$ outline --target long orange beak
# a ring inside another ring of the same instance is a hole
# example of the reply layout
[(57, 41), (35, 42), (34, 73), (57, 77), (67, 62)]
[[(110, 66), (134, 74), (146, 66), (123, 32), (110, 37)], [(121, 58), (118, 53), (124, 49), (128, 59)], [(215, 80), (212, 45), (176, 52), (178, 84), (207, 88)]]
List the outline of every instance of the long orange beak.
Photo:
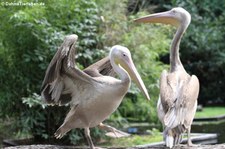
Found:
[(180, 23), (178, 19), (172, 11), (171, 10), (169, 11), (158, 13), (153, 14), (142, 17), (134, 20), (134, 22), (152, 23), (158, 23), (169, 24), (177, 27), (181, 24)]

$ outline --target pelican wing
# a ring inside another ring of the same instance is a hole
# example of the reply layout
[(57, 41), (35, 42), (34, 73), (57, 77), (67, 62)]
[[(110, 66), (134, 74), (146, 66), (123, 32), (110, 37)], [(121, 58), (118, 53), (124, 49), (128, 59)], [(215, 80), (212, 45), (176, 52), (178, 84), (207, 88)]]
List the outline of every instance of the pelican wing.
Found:
[(177, 84), (175, 75), (173, 75), (164, 70), (161, 75), (160, 82), (160, 98), (163, 110), (163, 111), (165, 114), (163, 120), (163, 122), (165, 126), (170, 128), (177, 124), (176, 113), (175, 114), (176, 110), (175, 104), (177, 100)]
[(178, 114), (178, 119), (180, 119), (181, 125), (182, 123), (185, 127), (186, 128), (190, 127), (190, 126), (192, 122), (196, 111), (197, 105), (197, 99), (199, 92), (199, 83), (198, 78), (194, 75), (190, 77), (189, 77), (187, 81), (185, 83), (183, 87), (183, 89), (180, 96), (180, 100), (178, 104), (175, 106), (179, 107)]
[(115, 71), (114, 71), (110, 62), (109, 56), (106, 56), (106, 57), (102, 59), (91, 65), (85, 69), (84, 68), (84, 72), (93, 77), (98, 77), (103, 75), (108, 76), (115, 76)]
[(181, 75), (183, 79), (177, 79), (179, 78), (175, 73), (173, 74), (168, 74), (164, 71), (161, 76), (160, 89), (161, 89), (160, 93), (161, 101), (165, 114), (166, 113), (164, 117), (164, 122), (165, 126), (170, 128), (174, 128), (181, 124), (182, 125), (183, 125), (187, 128), (192, 122), (196, 110), (197, 102), (197, 98), (199, 90), (199, 83), (197, 77), (195, 76), (190, 77), (187, 73)]
[(172, 109), (170, 108), (174, 107), (174, 103), (176, 102), (176, 98), (177, 86), (176, 88), (177, 84), (176, 81), (173, 81), (177, 79), (176, 78), (165, 70), (164, 70), (161, 75), (160, 80), (160, 95), (161, 103), (163, 107), (164, 112), (167, 113), (169, 109)]
[(68, 103), (71, 99), (72, 95), (71, 91), (65, 90), (67, 85), (65, 81), (67, 79), (65, 78), (70, 78), (76, 84), (76, 81), (81, 82), (84, 84), (89, 84), (93, 83), (93, 81), (90, 76), (75, 67), (75, 46), (77, 39), (77, 35), (68, 35), (70, 36), (66, 36), (63, 43), (59, 48), (50, 63), (46, 71), (44, 80), (43, 81), (41, 89), (41, 93), (42, 97), (47, 103), (56, 104), (63, 104)]

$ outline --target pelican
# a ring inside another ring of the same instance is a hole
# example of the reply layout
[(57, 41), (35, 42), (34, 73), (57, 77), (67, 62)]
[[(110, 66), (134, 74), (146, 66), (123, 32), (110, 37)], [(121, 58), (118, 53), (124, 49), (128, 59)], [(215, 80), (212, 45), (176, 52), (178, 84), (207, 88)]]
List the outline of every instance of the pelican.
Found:
[(198, 78), (194, 75), (189, 75), (185, 70), (180, 60), (179, 53), (179, 47), (181, 39), (184, 33), (189, 25), (191, 20), (191, 16), (184, 8), (178, 7), (179, 8), (174, 8), (169, 11), (154, 14), (150, 15), (134, 20), (134, 21), (138, 22), (151, 23), (160, 23), (169, 24), (175, 26), (177, 30), (173, 38), (172, 43), (170, 50), (170, 70), (168, 73), (165, 69), (162, 73), (160, 79), (160, 94), (157, 106), (158, 117), (164, 126), (164, 131), (163, 135), (166, 146), (171, 148), (175, 145), (179, 144), (182, 139), (182, 133), (187, 132), (188, 136), (188, 140), (187, 144), (191, 146), (193, 145), (190, 137), (191, 127), (192, 122), (196, 111), (197, 105), (197, 99), (199, 92), (199, 82)]
[[(62, 138), (69, 130), (76, 128), (84, 128), (85, 135), (90, 148), (94, 149), (94, 145), (90, 136), (90, 128), (97, 126), (102, 129), (121, 135), (125, 134), (124, 133), (108, 125), (102, 123), (105, 119), (117, 109), (130, 86), (131, 79), (136, 83), (147, 99), (150, 99), (146, 88), (142, 80), (133, 63), (130, 51), (125, 47), (118, 45), (113, 46), (110, 51), (109, 56), (99, 61), (87, 68), (83, 71), (77, 68), (75, 64), (75, 46), (78, 36), (76, 35), (70, 35), (65, 37), (64, 42), (58, 50), (48, 66), (43, 83), (42, 82), (41, 94), (44, 101), (50, 104), (61, 105), (69, 103), (71, 108), (62, 124), (55, 133), (55, 138)], [(114, 70), (119, 76), (120, 80), (110, 76)]]

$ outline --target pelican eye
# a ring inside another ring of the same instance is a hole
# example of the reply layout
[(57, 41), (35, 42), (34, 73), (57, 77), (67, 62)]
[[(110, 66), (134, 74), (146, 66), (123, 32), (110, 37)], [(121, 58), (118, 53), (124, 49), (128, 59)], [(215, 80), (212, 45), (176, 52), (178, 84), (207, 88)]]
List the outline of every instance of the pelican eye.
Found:
[(126, 54), (125, 53), (122, 54), (125, 58)]
[(172, 13), (175, 14), (176, 12), (176, 10), (172, 10)]

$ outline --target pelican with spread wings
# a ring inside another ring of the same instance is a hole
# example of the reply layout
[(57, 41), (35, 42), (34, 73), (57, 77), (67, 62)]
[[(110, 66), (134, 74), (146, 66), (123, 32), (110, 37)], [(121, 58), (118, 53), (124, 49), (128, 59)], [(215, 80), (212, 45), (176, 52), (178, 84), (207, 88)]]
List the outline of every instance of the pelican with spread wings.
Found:
[[(94, 148), (92, 140), (90, 136), (90, 132), (89, 128), (97, 126), (102, 129), (110, 131), (123, 136), (124, 133), (112, 127), (102, 123), (105, 119), (117, 109), (130, 86), (131, 79), (136, 83), (147, 99), (150, 99), (146, 88), (142, 80), (133, 63), (130, 51), (125, 47), (118, 45), (112, 47), (108, 56), (90, 66), (83, 71), (76, 67), (75, 62), (75, 46), (78, 36), (76, 35), (68, 35), (65, 39), (48, 66), (42, 86), (41, 91), (42, 97), (47, 103), (51, 104), (62, 105), (68, 103), (70, 104), (71, 108), (62, 125), (58, 129), (54, 135), (58, 138), (62, 138), (69, 130), (76, 128), (84, 128), (85, 135), (87, 139), (88, 143), (91, 148)], [(118, 74), (120, 79), (117, 79), (111, 76), (114, 71)]]
[(175, 33), (170, 50), (170, 71), (168, 72), (165, 70), (162, 72), (160, 80), (160, 95), (157, 106), (158, 116), (160, 120), (164, 126), (164, 139), (166, 143), (166, 146), (171, 148), (175, 145), (180, 143), (182, 139), (182, 133), (187, 130), (188, 134), (188, 145), (191, 146), (192, 144), (191, 137), (190, 139), (191, 126), (197, 107), (197, 100), (199, 92), (199, 82), (198, 78), (194, 75), (190, 76), (185, 70), (180, 60), (179, 53), (179, 47), (181, 39), (184, 33), (189, 25), (191, 20), (191, 16), (184, 8), (178, 7), (173, 9), (169, 11), (158, 13), (146, 16), (135, 20), (136, 22), (153, 23), (160, 23), (169, 24), (177, 27), (176, 35)]

